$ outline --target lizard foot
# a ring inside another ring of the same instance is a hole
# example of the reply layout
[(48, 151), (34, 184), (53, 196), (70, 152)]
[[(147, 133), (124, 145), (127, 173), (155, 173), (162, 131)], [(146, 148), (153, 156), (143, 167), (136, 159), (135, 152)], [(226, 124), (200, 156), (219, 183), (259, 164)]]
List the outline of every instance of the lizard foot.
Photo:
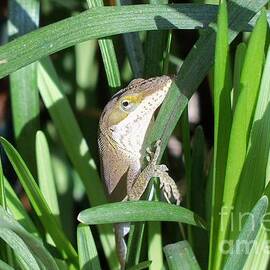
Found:
[(154, 177), (159, 177), (160, 181), (160, 187), (163, 191), (166, 199), (170, 204), (170, 199), (173, 198), (176, 202), (177, 205), (179, 205), (181, 201), (181, 195), (175, 182), (169, 175), (167, 166), (163, 164), (159, 165), (158, 166), (157, 162), (160, 152), (161, 146), (160, 148), (161, 142), (161, 140), (158, 140), (155, 144), (155, 150), (154, 154), (150, 149), (151, 148), (147, 148), (146, 151), (148, 153), (147, 158), (147, 160), (149, 164), (147, 167), (149, 166), (153, 171), (152, 173)]
[(158, 177), (160, 180), (160, 186), (164, 192), (165, 197), (169, 203), (171, 198), (175, 199), (178, 206), (180, 204), (181, 196), (179, 191), (173, 179), (169, 175), (167, 166), (162, 164), (162, 165), (157, 164), (161, 148), (161, 140), (158, 140), (155, 144), (155, 150), (153, 153), (148, 147), (146, 150), (147, 154), (148, 154), (146, 158), (148, 162), (148, 164), (138, 177), (134, 184), (129, 192), (128, 190), (127, 199), (132, 200), (139, 200), (146, 188), (149, 182), (152, 177)]
[(169, 175), (167, 172), (165, 172), (159, 177), (160, 179), (160, 187), (163, 191), (166, 199), (170, 204), (170, 198), (173, 198), (176, 202), (177, 205), (180, 205), (181, 199), (181, 195), (179, 191), (177, 186), (174, 181)]

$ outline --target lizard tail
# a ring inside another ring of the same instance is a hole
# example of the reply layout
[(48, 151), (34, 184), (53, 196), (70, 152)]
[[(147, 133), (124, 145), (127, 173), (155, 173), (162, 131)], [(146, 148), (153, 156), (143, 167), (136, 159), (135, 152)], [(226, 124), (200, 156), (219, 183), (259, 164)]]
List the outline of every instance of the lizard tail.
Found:
[(128, 223), (119, 223), (114, 225), (115, 231), (115, 235), (117, 254), (120, 262), (121, 268), (121, 270), (123, 270), (125, 269), (125, 265), (127, 253), (127, 248), (126, 243), (124, 237), (128, 234), (129, 230), (129, 226), (130, 227)]

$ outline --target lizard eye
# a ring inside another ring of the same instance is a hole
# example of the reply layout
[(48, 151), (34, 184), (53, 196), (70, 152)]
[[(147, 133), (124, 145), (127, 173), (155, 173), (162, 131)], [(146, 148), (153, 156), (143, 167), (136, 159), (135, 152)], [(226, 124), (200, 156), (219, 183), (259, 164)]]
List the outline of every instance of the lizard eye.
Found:
[(133, 102), (132, 104), (129, 100), (124, 100), (121, 102), (121, 106), (124, 111), (128, 111), (132, 110), (133, 106)]

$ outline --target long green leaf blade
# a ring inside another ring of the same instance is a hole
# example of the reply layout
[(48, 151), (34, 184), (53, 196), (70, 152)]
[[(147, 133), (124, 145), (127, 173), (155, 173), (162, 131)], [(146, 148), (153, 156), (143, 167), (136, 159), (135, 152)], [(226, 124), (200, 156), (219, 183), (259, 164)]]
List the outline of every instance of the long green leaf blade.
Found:
[(0, 141), (3, 146), (6, 153), (13, 167), (16, 172), (25, 191), (35, 211), (39, 217), (44, 227), (48, 232), (59, 249), (65, 252), (68, 257), (76, 264), (77, 262), (77, 256), (76, 252), (66, 237), (63, 233), (57, 221), (50, 210), (33, 177), (22, 159), (18, 153), (12, 145), (7, 142), (4, 138), (0, 138)]
[(2, 168), (2, 164), (1, 157), (0, 158), (0, 204), (5, 210), (6, 208), (6, 192), (5, 187), (4, 176)]
[[(270, 66), (270, 50), (269, 47), (262, 77), (259, 95), (256, 107), (251, 133), (248, 151), (240, 180), (238, 191), (238, 195), (236, 198), (235, 203), (233, 220), (234, 220), (230, 236), (231, 239), (235, 239), (239, 232), (239, 226), (240, 228), (238, 217), (244, 213), (250, 212), (252, 208), (260, 197), (264, 188), (268, 181), (266, 177), (267, 165), (270, 148), (269, 134), (270, 130), (270, 118), (269, 103), (270, 99), (269, 90), (269, 75), (268, 77)], [(250, 257), (245, 265), (246, 269), (251, 268), (262, 269), (263, 266), (269, 258), (269, 254), (260, 251), (264, 250), (267, 240), (267, 231), (262, 226), (255, 241), (256, 245), (253, 246)], [(256, 166), (255, 168), (254, 157), (256, 157)]]
[(1, 260), (0, 261), (0, 269), (5, 270), (15, 270), (15, 269), (7, 264)]
[(215, 253), (217, 249), (216, 246), (217, 242), (219, 219), (219, 214), (222, 204), (224, 184), (228, 151), (228, 146), (229, 142), (232, 118), (231, 105), (231, 90), (232, 86), (231, 79), (228, 73), (229, 68), (228, 47), (228, 24), (227, 5), (225, 0), (220, 5), (218, 20), (215, 53), (214, 78), (214, 150), (213, 171), (212, 194), (212, 201), (210, 239), (210, 269), (213, 262)]
[[(104, 66), (107, 77), (109, 87), (110, 87), (112, 95), (121, 85), (121, 82), (119, 69), (115, 51), (112, 39), (110, 38), (104, 38), (98, 40), (99, 46), (100, 48)], [(104, 5), (102, 0), (87, 0), (88, 5), (91, 10), (94, 7), (100, 7)]]
[[(9, 43), (0, 48), (0, 78), (1, 78), (22, 67), (55, 52), (73, 45), (90, 39), (103, 37), (122, 33), (147, 30), (166, 29), (189, 29), (202, 28), (206, 25), (215, 20), (217, 9), (215, 6), (184, 4), (171, 5), (173, 6), (159, 5), (143, 5), (112, 7), (100, 7), (90, 11), (86, 11), (77, 16), (72, 17), (50, 25), (28, 34)], [(237, 18), (233, 17), (232, 29), (238, 29), (249, 29), (247, 23), (268, 0), (247, 1), (239, 0), (233, 2), (242, 7), (239, 14), (239, 8), (234, 8), (234, 14), (238, 14)], [(208, 59), (209, 63), (205, 68), (208, 72), (208, 65), (211, 65), (211, 59)], [(162, 18), (157, 23), (156, 18)], [(210, 38), (209, 43), (214, 42)], [(195, 73), (204, 76), (205, 72), (203, 74)], [(209, 48), (209, 44), (204, 45)], [(242, 28), (237, 28), (236, 25)]]
[[(36, 175), (35, 157), (34, 152), (35, 146), (34, 141), (36, 132), (39, 127), (39, 98), (37, 84), (37, 67), (36, 62), (10, 75), (10, 88), (14, 131), (18, 149), (31, 170)], [(40, 3), (36, 0), (10, 0), (9, 3), (9, 36), (11, 40), (34, 30), (38, 27), (39, 21)]]
[[(224, 201), (228, 202), (229, 207), (234, 196), (235, 189), (242, 167), (248, 143), (250, 124), (252, 117), (259, 87), (264, 53), (264, 44), (266, 36), (266, 16), (264, 12), (258, 21), (250, 40), (244, 65), (241, 78), (242, 89), (237, 106), (236, 105), (235, 117), (232, 128), (232, 134), (235, 134), (236, 136), (231, 135), (231, 139), (229, 152), (235, 150), (238, 154), (233, 155), (231, 152), (228, 158), (228, 165), (226, 175), (226, 181), (224, 189)], [(241, 141), (241, 145), (238, 143)], [(238, 124), (242, 123), (242, 125)]]
[(246, 51), (246, 44), (244, 43), (240, 43), (237, 47), (235, 57), (234, 69), (233, 88), (233, 100), (232, 102), (233, 106), (232, 107), (234, 112), (241, 88), (240, 85), (240, 80), (243, 66), (244, 62), (244, 59)]
[(268, 249), (268, 243), (267, 245), (268, 239), (266, 229), (264, 226), (261, 226), (257, 235), (254, 241), (255, 245), (253, 243), (253, 245), (246, 260), (243, 270), (256, 269), (267, 269), (267, 267), (269, 260), (269, 254), (266, 254), (268, 253), (264, 251)]
[(58, 217), (59, 217), (59, 206), (57, 196), (56, 188), (53, 173), (50, 154), (47, 141), (45, 136), (43, 132), (42, 131), (38, 131), (36, 135), (36, 154), (38, 174), (39, 187), (54, 216), (60, 221)]
[(80, 269), (98, 270), (102, 269), (101, 268), (93, 236), (92, 235), (90, 228), (86, 225), (80, 224), (77, 229), (77, 240), (78, 250)]
[(151, 264), (151, 261), (145, 261), (143, 262), (142, 262), (134, 266), (127, 269), (128, 270), (137, 270), (148, 269)]
[(87, 209), (82, 211), (78, 216), (78, 220), (83, 223), (88, 224), (99, 224), (112, 223), (127, 222), (150, 221), (169, 221), (180, 222), (199, 226), (204, 228), (203, 222), (198, 216), (191, 211), (185, 208), (170, 204), (162, 202), (154, 201), (129, 201), (125, 202), (119, 202), (102, 205)]
[[(196, 128), (195, 133), (193, 138), (192, 149), (192, 157), (191, 180), (191, 210), (193, 211), (203, 218), (206, 218), (206, 207), (205, 196), (207, 191), (205, 191), (206, 187), (205, 163), (206, 149), (206, 144), (204, 135), (203, 130), (201, 126)], [(202, 268), (205, 269), (208, 263), (208, 252), (209, 247), (208, 232), (197, 227), (192, 227), (193, 236), (193, 244), (192, 248)]]
[[(262, 79), (260, 90), (253, 122), (250, 134), (249, 145), (245, 160), (245, 161), (238, 185), (237, 196), (234, 203), (234, 216), (237, 216), (241, 213), (245, 213), (250, 211), (260, 197), (268, 181), (266, 178), (266, 174), (268, 158), (270, 151), (270, 137), (269, 139), (270, 126), (269, 93), (269, 70), (270, 52), (268, 48), (268, 53)], [(235, 219), (230, 236), (230, 238), (234, 239), (238, 232), (239, 225), (237, 219)], [(256, 163), (254, 163), (254, 159), (256, 156)]]
[(162, 245), (162, 241), (161, 226), (160, 222), (149, 222), (147, 223), (148, 231), (148, 260), (152, 262), (150, 266), (149, 265), (149, 270), (154, 270), (158, 268), (163, 266), (163, 262)]
[[(144, 56), (142, 42), (141, 40), (138, 32), (133, 32), (131, 33), (126, 33), (122, 35), (124, 40), (125, 46), (126, 51), (133, 74), (135, 78), (139, 78), (143, 76), (144, 66)], [(118, 0), (116, 1), (117, 5), (130, 5), (132, 4), (132, 0)]]
[[(33, 257), (36, 262), (37, 258), (47, 269), (55, 270), (59, 270), (53, 258), (50, 254), (46, 249), (40, 239), (33, 236), (29, 233), (10, 215), (0, 206), (0, 233), (2, 238), (9, 243), (16, 253), (18, 252), (17, 248), (21, 249), (20, 248), (20, 242), (30, 253), (30, 259), (33, 255)], [(22, 248), (21, 254), (24, 255), (24, 261), (27, 262), (29, 254), (24, 253), (24, 251)], [(35, 265), (34, 260), (32, 265)]]
[(145, 223), (143, 222), (136, 224), (131, 224), (130, 229), (127, 246), (127, 254), (126, 265), (128, 268), (133, 266), (139, 262), (144, 232), (145, 227)]
[(0, 224), (0, 238), (2, 238), (13, 250), (19, 258), (23, 261), (26, 266), (27, 264), (29, 270), (40, 270), (40, 268), (35, 258), (31, 252), (31, 251), (24, 242), (17, 234), (12, 231), (5, 228), (1, 228), (1, 222)]
[[(155, 76), (159, 76), (162, 75), (164, 52), (166, 48), (166, 44), (168, 36), (168, 32), (166, 31), (148, 31), (147, 34), (145, 42), (144, 51), (145, 51), (144, 74), (146, 78)], [(150, 4), (154, 5), (161, 4), (168, 4), (168, 0), (149, 0)]]
[(30, 233), (35, 235), (39, 235), (38, 234), (37, 230), (34, 224), (30, 218), (27, 212), (22, 203), (11, 186), (7, 179), (4, 179), (5, 183), (5, 187), (7, 203), (8, 210), (9, 210), (17, 221)]
[[(223, 201), (223, 209), (227, 214), (221, 214), (220, 228), (218, 238), (218, 243), (220, 243), (227, 238), (229, 232), (227, 230), (236, 193), (241, 173), (243, 167), (249, 140), (249, 134), (255, 108), (259, 86), (264, 56), (264, 50), (266, 34), (266, 29), (267, 25), (265, 12), (263, 12), (260, 17), (251, 35), (241, 76), (241, 81), (242, 89), (236, 107), (231, 131), (225, 179)], [(214, 267), (220, 268), (222, 257), (221, 250), (217, 247)]]

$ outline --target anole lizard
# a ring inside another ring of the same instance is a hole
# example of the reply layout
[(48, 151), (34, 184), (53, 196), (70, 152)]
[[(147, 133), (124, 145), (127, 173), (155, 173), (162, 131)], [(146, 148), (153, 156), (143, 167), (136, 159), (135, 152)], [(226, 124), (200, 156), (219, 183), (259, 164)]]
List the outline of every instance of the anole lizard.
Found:
[[(156, 141), (154, 154), (147, 150), (148, 155), (147, 158), (148, 164), (142, 171), (143, 155), (145, 148), (145, 138), (151, 124), (155, 111), (162, 103), (169, 89), (172, 82), (171, 78), (166, 76), (145, 79), (136, 79), (130, 82), (128, 86), (115, 94), (105, 107), (100, 119), (98, 142), (100, 155), (102, 176), (105, 182), (109, 196), (111, 201), (132, 200), (139, 200), (152, 177), (159, 177), (160, 181), (160, 185), (164, 192), (166, 198), (174, 197), (178, 205), (180, 201), (180, 194), (173, 179), (167, 174), (168, 168), (164, 165), (158, 165), (157, 161), (160, 151), (160, 141)], [(121, 265), (123, 270), (125, 264), (126, 248), (124, 240), (124, 229), (118, 223), (115, 227), (117, 247)]]

